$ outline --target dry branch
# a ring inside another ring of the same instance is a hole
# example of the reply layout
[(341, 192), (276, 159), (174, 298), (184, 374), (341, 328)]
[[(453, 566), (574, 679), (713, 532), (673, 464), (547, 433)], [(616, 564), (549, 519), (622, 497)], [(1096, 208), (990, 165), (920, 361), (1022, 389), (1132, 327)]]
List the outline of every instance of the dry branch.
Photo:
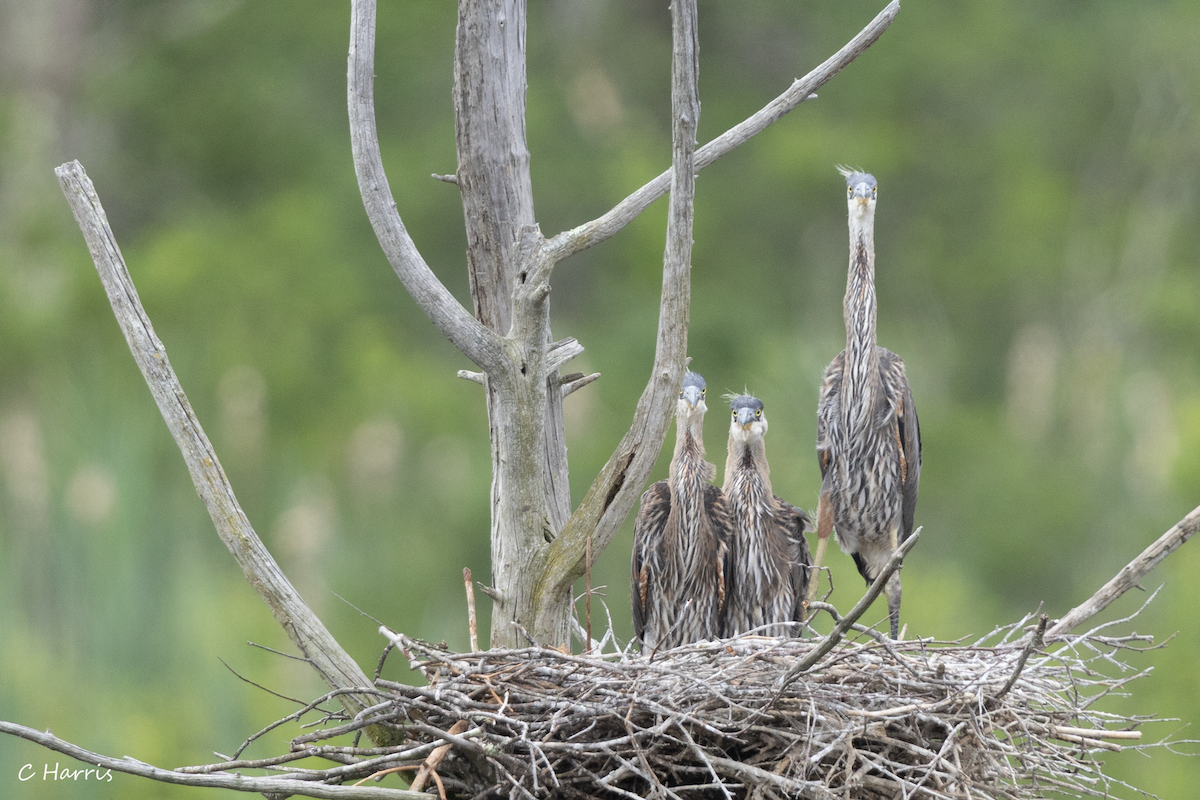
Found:
[[(238, 502), (214, 450), (195, 415), (138, 296), (94, 186), (77, 160), (55, 169), (66, 198), (81, 229), (120, 328), (163, 417), (182, 454), (197, 491), (215, 525), (218, 534), (284, 630), (332, 689), (370, 687), (369, 679), (341, 647), (300, 596), (260, 540)], [(355, 713), (371, 704), (368, 698), (342, 693), (339, 700)]]
[(478, 643), (477, 617), (472, 575), (470, 568), (464, 568), (463, 574), (468, 606), (468, 621), (470, 646), (473, 651), (479, 649)]
[(1046, 633), (1047, 638), (1059, 637), (1069, 632), (1098, 613), (1135, 586), (1156, 566), (1200, 529), (1200, 507), (1197, 507), (1148, 547), (1086, 601), (1077, 606), (1053, 625)]
[[(814, 92), (830, 80), (874, 43), (891, 24), (900, 11), (900, 0), (893, 0), (877, 16), (842, 48), (820, 65), (803, 77), (794, 81), (789, 88), (753, 115), (696, 150), (694, 170), (699, 171), (760, 133), (804, 101), (813, 97)], [(548, 248), (556, 262), (612, 237), (655, 201), (667, 193), (672, 181), (672, 170), (668, 169), (645, 184), (600, 217), (557, 235), (548, 241)]]
[(60, 739), (52, 734), (0, 720), (0, 732), (17, 736), (92, 766), (172, 784), (260, 793), (277, 793), (277, 796), (295, 795), (333, 800), (429, 800), (427, 795), (392, 788), (338, 786), (286, 777), (252, 777), (234, 773), (192, 774), (158, 768), (129, 757), (115, 758), (92, 752)]

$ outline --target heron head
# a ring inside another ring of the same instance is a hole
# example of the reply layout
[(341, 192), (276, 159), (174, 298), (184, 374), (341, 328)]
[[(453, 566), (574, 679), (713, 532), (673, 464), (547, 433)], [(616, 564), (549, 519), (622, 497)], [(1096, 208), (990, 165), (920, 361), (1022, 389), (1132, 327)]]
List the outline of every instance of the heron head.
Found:
[(693, 414), (697, 411), (703, 413), (706, 409), (704, 402), (706, 391), (706, 383), (702, 376), (692, 371), (686, 371), (679, 395), (679, 409), (681, 413)]
[(846, 178), (847, 186), (848, 207), (851, 214), (864, 214), (874, 210), (877, 196), (877, 182), (874, 176), (868, 173), (854, 170), (840, 165), (837, 170)]
[(739, 438), (748, 438), (753, 435), (761, 436), (767, 432), (767, 422), (764, 412), (764, 403), (757, 398), (747, 394), (732, 396), (730, 404), (732, 414), (731, 425), (731, 434)]

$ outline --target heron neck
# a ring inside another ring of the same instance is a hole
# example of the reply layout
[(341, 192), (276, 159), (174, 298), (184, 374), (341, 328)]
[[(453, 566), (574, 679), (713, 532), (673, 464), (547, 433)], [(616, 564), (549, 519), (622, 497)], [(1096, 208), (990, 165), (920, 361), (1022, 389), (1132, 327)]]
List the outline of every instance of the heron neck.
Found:
[(860, 213), (853, 209), (850, 214), (850, 257), (846, 292), (844, 302), (844, 318), (847, 336), (845, 386), (856, 397), (868, 397), (879, 370), (876, 327), (877, 310), (874, 278), (873, 212)]
[(716, 470), (705, 463), (705, 449), (703, 441), (703, 423), (704, 411), (700, 409), (686, 409), (681, 407), (677, 416), (677, 437), (669, 475), (671, 484), (678, 488), (682, 480), (692, 485), (702, 485), (712, 477), (711, 472)]
[(765, 454), (765, 439), (760, 436), (746, 438), (737, 436), (732, 430), (729, 439), (727, 461), (725, 466), (723, 491), (728, 495), (735, 491), (735, 484), (738, 476), (753, 475), (761, 481), (768, 495), (771, 490), (769, 467)]

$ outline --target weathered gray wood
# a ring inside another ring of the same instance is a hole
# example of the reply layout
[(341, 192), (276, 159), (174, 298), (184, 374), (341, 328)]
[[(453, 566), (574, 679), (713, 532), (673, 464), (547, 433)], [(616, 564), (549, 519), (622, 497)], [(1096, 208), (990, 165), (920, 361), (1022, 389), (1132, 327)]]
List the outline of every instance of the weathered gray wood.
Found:
[(535, 223), (525, 124), (526, 0), (460, 0), (455, 55), (454, 98), (458, 160), (457, 179), (462, 195), (468, 242), (467, 262), (477, 317), (484, 325), (501, 334), (506, 361), (486, 374), (485, 384), (493, 469), (491, 523), (492, 587), (502, 599), (492, 608), (491, 645), (512, 647), (520, 644), (519, 625), (546, 643), (567, 642), (567, 609), (559, 609), (561, 623), (545, 630), (536, 627), (536, 576), (541, 572), (546, 542), (557, 535), (569, 506), (566, 481), (566, 457), (556, 359), (550, 357), (549, 279), (552, 266), (544, 258), (542, 237)]
[[(757, 135), (804, 101), (813, 97), (815, 92), (873, 44), (891, 24), (900, 11), (900, 0), (892, 0), (869, 24), (836, 53), (802, 78), (795, 80), (789, 88), (753, 115), (698, 149), (694, 167), (698, 171)], [(602, 216), (553, 237), (548, 245), (556, 262), (613, 236), (652, 203), (666, 193), (671, 185), (669, 168), (635, 191)]]
[[(218, 534), (284, 630), (331, 688), (371, 687), (371, 681), (341, 647), (292, 586), (251, 526), (170, 364), (166, 352), (143, 308), (93, 184), (77, 160), (55, 169), (66, 198), (81, 229), (122, 332), (165, 421), (180, 450), (197, 491), (211, 517)], [(341, 700), (353, 714), (372, 704), (368, 698), (346, 695)]]
[(1140, 582), (1147, 574), (1200, 529), (1200, 507), (1197, 507), (1149, 546), (1087, 600), (1074, 608), (1050, 627), (1046, 634), (1047, 639), (1063, 636), (1097, 614)]
[[(526, 130), (526, 48), (527, 16), (525, 0), (463, 0), (459, 5), (453, 92), (458, 160), (456, 176), (467, 222), (467, 267), (478, 320), (501, 335), (534, 334), (530, 318), (513, 327), (514, 302), (544, 241), (536, 227)], [(551, 536), (557, 535), (571, 510), (561, 394), (557, 393), (557, 364), (547, 364), (545, 386), (532, 393), (529, 400), (544, 405), (541, 432), (543, 453), (533, 464), (542, 475), (514, 476), (519, 480), (542, 480), (544, 515)], [(508, 414), (513, 398), (502, 393), (503, 386), (486, 384), (494, 463), (503, 463), (506, 457), (499, 452), (496, 432), (509, 424), (498, 417)], [(525, 313), (546, 317), (537, 322), (540, 338), (523, 340), (520, 345), (532, 351), (551, 347), (548, 293), (526, 306)], [(530, 379), (529, 372), (520, 372), (521, 364), (509, 363), (507, 369), (519, 371), (511, 380)], [(493, 505), (503, 503), (505, 498), (493, 494)], [(504, 535), (494, 524), (493, 539)]]
[(453, 95), (458, 165), (456, 174), (467, 222), (467, 263), (478, 320), (503, 336), (509, 332), (522, 231), (535, 223), (530, 164), (525, 125), (526, 67), (526, 10), (524, 0), (460, 0), (455, 54)]

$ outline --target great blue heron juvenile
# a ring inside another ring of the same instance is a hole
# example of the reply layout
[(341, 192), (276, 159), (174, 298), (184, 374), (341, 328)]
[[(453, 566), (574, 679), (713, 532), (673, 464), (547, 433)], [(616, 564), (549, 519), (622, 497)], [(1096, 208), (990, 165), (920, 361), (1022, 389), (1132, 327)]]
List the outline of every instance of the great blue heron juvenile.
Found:
[(705, 461), (702, 427), (705, 410), (706, 383), (699, 373), (686, 372), (677, 402), (676, 419), (677, 437), (668, 480), (655, 482), (643, 494), (634, 529), (631, 588), (634, 629), (644, 648), (668, 648), (703, 639), (715, 639), (725, 634), (722, 618), (727, 595), (730, 519), (721, 490), (709, 484), (715, 473), (715, 466)]
[[(897, 546), (911, 534), (919, 483), (921, 444), (917, 414), (901, 357), (877, 344), (873, 230), (878, 184), (872, 175), (838, 167), (847, 181), (850, 251), (848, 276), (844, 305), (846, 347), (827, 368), (819, 395), (817, 449), (823, 479), (817, 514), (818, 541), (815, 567), (819, 569), (831, 530), (835, 526), (840, 547), (853, 556), (859, 571), (869, 584), (876, 578)], [(901, 582), (897, 571), (885, 585), (892, 639), (898, 638)], [(815, 593), (815, 578), (809, 591), (810, 599)]]
[(732, 412), (723, 490), (733, 521), (732, 556), (727, 604), (727, 636), (754, 630), (764, 635), (779, 636), (799, 633), (798, 627), (787, 623), (802, 621), (811, 558), (804, 533), (813, 528), (809, 515), (773, 494), (765, 450), (765, 436), (768, 426), (762, 401), (749, 395), (739, 395), (730, 399)]

